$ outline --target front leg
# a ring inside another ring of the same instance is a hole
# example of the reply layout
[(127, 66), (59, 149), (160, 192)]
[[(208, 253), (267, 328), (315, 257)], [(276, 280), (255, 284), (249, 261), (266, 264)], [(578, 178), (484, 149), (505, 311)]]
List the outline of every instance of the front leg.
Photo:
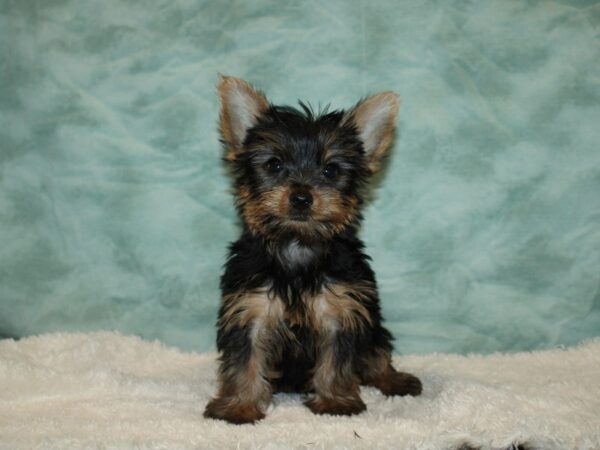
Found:
[(315, 297), (311, 305), (311, 324), (318, 338), (317, 359), (313, 375), (312, 382), (316, 395), (305, 403), (315, 414), (352, 415), (364, 411), (366, 407), (359, 394), (359, 378), (356, 372), (356, 360), (359, 343), (364, 337), (364, 333), (371, 327), (372, 317), (364, 301), (366, 297), (353, 286), (349, 284), (331, 284), (323, 289), (322, 293)]
[[(218, 374), (219, 389), (216, 397), (210, 400), (205, 409), (204, 416), (208, 418), (219, 419), (236, 424), (251, 423), (264, 418), (264, 411), (270, 402), (271, 398), (271, 387), (264, 375), (265, 371), (263, 359), (260, 351), (255, 348), (249, 335), (251, 330), (247, 329), (236, 328), (229, 333), (227, 339), (231, 340), (231, 346), (223, 351)], [(234, 345), (239, 347), (233, 349)]]
[(252, 423), (265, 417), (264, 412), (271, 400), (272, 395), (271, 384), (267, 378), (276, 353), (273, 345), (276, 327), (274, 323), (280, 320), (280, 307), (263, 291), (258, 292), (246, 292), (225, 297), (221, 308), (217, 343), (221, 354), (218, 376), (219, 389), (216, 397), (209, 402), (204, 413), (204, 417), (224, 420), (235, 424)]
[(366, 409), (366, 406), (359, 396), (359, 381), (353, 370), (353, 337), (351, 333), (340, 330), (334, 330), (321, 336), (318, 351), (317, 361), (312, 381), (315, 395), (304, 403), (314, 414), (349, 415), (358, 414)]

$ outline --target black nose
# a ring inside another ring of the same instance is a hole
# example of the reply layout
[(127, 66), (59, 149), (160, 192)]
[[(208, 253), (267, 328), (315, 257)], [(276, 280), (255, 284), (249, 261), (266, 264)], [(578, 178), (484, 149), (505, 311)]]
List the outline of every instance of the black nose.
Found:
[(310, 193), (304, 192), (297, 192), (291, 194), (289, 199), (290, 203), (295, 209), (300, 210), (304, 210), (309, 209), (313, 202), (313, 199)]

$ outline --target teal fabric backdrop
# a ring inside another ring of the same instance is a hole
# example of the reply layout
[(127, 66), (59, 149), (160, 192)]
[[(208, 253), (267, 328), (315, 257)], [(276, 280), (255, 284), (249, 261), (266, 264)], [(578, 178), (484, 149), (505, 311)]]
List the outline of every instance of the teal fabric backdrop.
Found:
[(146, 1), (6, 0), (0, 1), (0, 333), (13, 337), (52, 331), (113, 329), (195, 350), (214, 350), (214, 324), (219, 300), (218, 280), (227, 245), (239, 232), (221, 159), (217, 130), (218, 103), (214, 88), (218, 72), (242, 77), (264, 90), (275, 103), (294, 103), (298, 99), (345, 108), (366, 94), (391, 89), (402, 95), (398, 134), (391, 158), (366, 211), (363, 233), (380, 285), (384, 312), (400, 353), (443, 351), (473, 352), (510, 351), (572, 344), (600, 333), (600, 5), (594, 1), (294, 1), (152, 0)]

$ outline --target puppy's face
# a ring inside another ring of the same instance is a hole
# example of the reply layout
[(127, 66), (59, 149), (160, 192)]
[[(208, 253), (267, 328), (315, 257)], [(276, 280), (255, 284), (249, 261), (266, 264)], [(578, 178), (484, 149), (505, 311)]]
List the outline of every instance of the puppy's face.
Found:
[(319, 237), (328, 239), (356, 220), (360, 201), (358, 191), (359, 184), (368, 175), (360, 142), (351, 128), (340, 124), (342, 113), (332, 113), (314, 118), (308, 109), (301, 112), (287, 108), (270, 107), (260, 116), (255, 126), (248, 131), (243, 143), (243, 149), (233, 160), (234, 164), (240, 209), (244, 220), (253, 231), (270, 236), (291, 234), (298, 235), (303, 241)]
[(220, 130), (234, 177), (238, 208), (245, 223), (251, 231), (269, 239), (291, 237), (304, 241), (331, 238), (359, 220), (360, 185), (376, 170), (383, 155), (392, 140), (398, 105), (397, 95), (390, 92), (379, 94), (361, 102), (348, 112), (336, 111), (316, 116), (301, 103), (302, 110), (270, 105), (263, 95), (242, 80), (222, 76), (218, 87), (221, 98)]

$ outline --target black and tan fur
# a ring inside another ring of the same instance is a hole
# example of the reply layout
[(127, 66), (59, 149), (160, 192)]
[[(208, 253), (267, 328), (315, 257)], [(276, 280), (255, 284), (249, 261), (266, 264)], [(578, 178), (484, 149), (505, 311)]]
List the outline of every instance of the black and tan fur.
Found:
[(237, 208), (244, 227), (240, 239), (231, 245), (229, 256), (221, 281), (222, 299), (219, 315), (217, 345), (220, 352), (219, 387), (217, 394), (206, 407), (204, 416), (236, 423), (251, 423), (262, 418), (274, 392), (299, 392), (307, 394), (306, 406), (316, 414), (350, 415), (359, 413), (367, 408), (359, 396), (359, 385), (375, 386), (386, 395), (420, 395), (421, 382), (412, 375), (396, 371), (391, 365), (392, 337), (383, 326), (375, 278), (357, 234), (361, 218), (362, 188), (378, 167), (393, 138), (398, 105), (397, 95), (391, 92), (380, 93), (363, 100), (350, 110), (327, 112), (317, 115), (301, 103), (301, 110), (271, 105), (264, 96), (243, 80), (221, 76), (218, 87), (221, 103), (220, 130), (233, 180)]

